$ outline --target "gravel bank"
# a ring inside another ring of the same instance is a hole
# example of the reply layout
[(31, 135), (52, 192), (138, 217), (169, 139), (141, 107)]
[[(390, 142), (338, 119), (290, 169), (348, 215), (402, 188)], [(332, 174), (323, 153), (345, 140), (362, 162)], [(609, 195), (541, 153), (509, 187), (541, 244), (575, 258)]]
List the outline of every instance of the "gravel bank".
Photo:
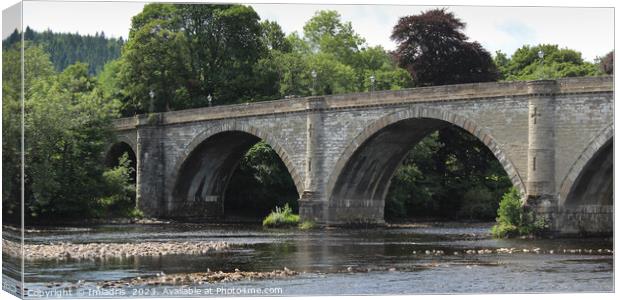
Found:
[[(189, 255), (200, 255), (215, 251), (225, 250), (229, 248), (229, 244), (225, 242), (150, 242), (128, 243), (93, 243), (79, 244), (67, 243), (45, 244), (25, 244), (24, 252), (26, 260), (40, 260), (89, 259), (132, 257), (141, 256), (156, 256), (186, 254)], [(3, 252), (11, 256), (17, 257), (21, 256), (21, 248), (19, 243), (6, 240), (2, 240)]]

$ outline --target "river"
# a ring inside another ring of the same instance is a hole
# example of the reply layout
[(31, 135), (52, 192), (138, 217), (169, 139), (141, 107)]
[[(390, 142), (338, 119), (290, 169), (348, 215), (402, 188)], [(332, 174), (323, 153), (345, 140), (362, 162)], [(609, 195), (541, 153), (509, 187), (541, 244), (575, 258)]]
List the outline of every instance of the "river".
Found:
[[(52, 292), (66, 291), (65, 296), (103, 296), (92, 293), (96, 285), (104, 281), (168, 274), (203, 272), (208, 269), (227, 272), (242, 271), (269, 271), (286, 268), (299, 272), (299, 275), (284, 278), (211, 283), (188, 286), (165, 284), (154, 286), (128, 286), (115, 296), (185, 296), (262, 295), (359, 295), (438, 293), (600, 292), (613, 290), (613, 240), (609, 238), (516, 239), (494, 240), (489, 233), (491, 223), (421, 223), (383, 228), (359, 229), (330, 228), (305, 231), (296, 230), (269, 230), (253, 225), (162, 224), (158, 225), (115, 225), (80, 227), (48, 227), (26, 234), (26, 243), (89, 243), (93, 242), (108, 243), (151, 241), (225, 241), (230, 243), (230, 249), (199, 255), (167, 255), (152, 257), (135, 257), (99, 260), (37, 260), (25, 262), (26, 271), (25, 280), (30, 296), (53, 296)], [(20, 262), (3, 256), (4, 275)], [(512, 249), (508, 254), (497, 249)]]

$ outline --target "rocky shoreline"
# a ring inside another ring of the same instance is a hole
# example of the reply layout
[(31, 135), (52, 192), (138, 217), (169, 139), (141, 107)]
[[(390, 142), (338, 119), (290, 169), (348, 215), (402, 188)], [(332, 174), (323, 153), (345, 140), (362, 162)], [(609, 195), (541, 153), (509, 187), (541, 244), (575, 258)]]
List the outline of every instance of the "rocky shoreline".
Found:
[(201, 285), (209, 283), (219, 283), (246, 280), (255, 280), (270, 279), (285, 278), (299, 275), (299, 273), (285, 267), (281, 270), (274, 270), (270, 272), (243, 272), (237, 269), (234, 272), (212, 271), (192, 273), (172, 274), (169, 275), (161, 273), (154, 276), (146, 277), (137, 277), (128, 279), (112, 281), (106, 281), (98, 283), (98, 286), (102, 288), (108, 288), (132, 286), (141, 286), (146, 285), (150, 286), (165, 285)]
[[(229, 250), (230, 244), (222, 241), (214, 242), (199, 242), (150, 242), (128, 243), (96, 243), (76, 244), (70, 243), (40, 244), (24, 244), (24, 259), (29, 260), (65, 260), (74, 259), (81, 260), (88, 259), (92, 260), (97, 259), (151, 256), (176, 255), (184, 254), (189, 255), (203, 255), (215, 251)], [(3, 247), (2, 252), (14, 257), (21, 257), (21, 248), (19, 243), (3, 239), (2, 244)]]
[(46, 288), (76, 289), (92, 287), (99, 289), (118, 289), (134, 287), (151, 286), (151, 287), (160, 286), (168, 287), (169, 286), (192, 286), (248, 280), (283, 279), (301, 274), (285, 267), (281, 270), (275, 270), (268, 272), (249, 272), (241, 271), (236, 268), (234, 272), (212, 271), (208, 269), (204, 272), (168, 274), (161, 272), (155, 275), (149, 276), (141, 276), (116, 280), (110, 280), (95, 282), (80, 280), (77, 282), (49, 282), (45, 284)]

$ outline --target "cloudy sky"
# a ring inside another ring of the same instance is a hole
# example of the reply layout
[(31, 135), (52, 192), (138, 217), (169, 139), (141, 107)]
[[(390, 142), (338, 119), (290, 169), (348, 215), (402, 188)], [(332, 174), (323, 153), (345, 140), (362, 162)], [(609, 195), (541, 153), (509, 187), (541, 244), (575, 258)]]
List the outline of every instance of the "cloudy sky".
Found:
[[(465, 32), (471, 39), (479, 42), (492, 53), (498, 50), (511, 54), (519, 47), (526, 44), (550, 43), (580, 51), (586, 60), (591, 60), (612, 50), (614, 46), (614, 9), (601, 7), (595, 8), (571, 7), (532, 7), (450, 6), (440, 6), (446, 7), (467, 24)], [(415, 1), (390, 1), (401, 5), (350, 5), (351, 1), (332, 0), (328, 1), (317, 0), (305, 2), (341, 3), (339, 5), (277, 4), (251, 4), (262, 18), (277, 21), (283, 28), (285, 32), (302, 31), (304, 23), (317, 11), (326, 9), (337, 10), (345, 21), (350, 21), (357, 32), (366, 39), (368, 46), (381, 45), (388, 49), (396, 47), (389, 37), (392, 28), (399, 18), (406, 15), (417, 14), (436, 6), (425, 6), (405, 5)], [(109, 36), (126, 37), (132, 16), (140, 12), (144, 4), (140, 2), (87, 2), (29, 1), (24, 3), (24, 24), (38, 30), (50, 29), (54, 31), (87, 34), (103, 31)], [(3, 27), (3, 38), (13, 30)], [(455, 1), (441, 1), (447, 4)], [(260, 0), (242, 2), (261, 2)], [(361, 0), (354, 3), (365, 3)], [(291, 0), (287, 2), (303, 2)]]

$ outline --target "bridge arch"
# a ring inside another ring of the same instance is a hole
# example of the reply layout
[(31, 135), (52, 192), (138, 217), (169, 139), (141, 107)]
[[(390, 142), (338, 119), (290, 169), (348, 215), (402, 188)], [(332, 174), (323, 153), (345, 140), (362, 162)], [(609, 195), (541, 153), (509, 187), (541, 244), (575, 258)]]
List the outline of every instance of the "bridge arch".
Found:
[(106, 147), (104, 151), (104, 162), (107, 167), (111, 167), (115, 166), (118, 162), (118, 158), (125, 152), (127, 152), (135, 170), (135, 168), (137, 161), (136, 141), (124, 135), (118, 135), (113, 142), (109, 143)]
[[(349, 197), (358, 198), (362, 193), (363, 202), (362, 207), (372, 207), (377, 213), (369, 218), (382, 222), (384, 201), (388, 191), (390, 182), (396, 170), (410, 149), (410, 147), (432, 132), (445, 126), (454, 125), (463, 129), (479, 139), (491, 151), (501, 164), (508, 175), (512, 184), (525, 196), (525, 186), (518, 172), (509, 158), (488, 129), (480, 126), (470, 119), (454, 113), (439, 109), (411, 107), (391, 114), (381, 118), (367, 127), (352, 140), (336, 163), (334, 169), (327, 182), (326, 191), (330, 206), (358, 206)], [(369, 171), (374, 174), (360, 175), (359, 171)], [(381, 154), (372, 156), (374, 151)], [(337, 204), (338, 201), (346, 203)], [(333, 215), (329, 218), (336, 219)]]
[[(173, 212), (193, 204), (192, 208), (197, 208), (195, 202), (209, 202), (209, 197), (216, 196), (222, 197), (235, 169), (243, 156), (251, 146), (262, 140), (271, 146), (286, 167), (293, 180), (297, 192), (301, 194), (303, 190), (303, 181), (286, 150), (269, 134), (255, 127), (246, 124), (233, 121), (228, 121), (210, 127), (199, 133), (185, 148), (178, 157), (173, 172), (174, 184), (168, 209), (173, 215), (178, 214)], [(223, 202), (218, 204), (223, 210)]]
[[(588, 144), (577, 159), (570, 168), (566, 176), (562, 181), (559, 194), (559, 207), (564, 207), (568, 205), (588, 204), (603, 205), (613, 203), (613, 123), (607, 126), (598, 133)], [(588, 194), (588, 190), (593, 188), (597, 191), (596, 196), (592, 196), (590, 200), (585, 203), (583, 197)]]

